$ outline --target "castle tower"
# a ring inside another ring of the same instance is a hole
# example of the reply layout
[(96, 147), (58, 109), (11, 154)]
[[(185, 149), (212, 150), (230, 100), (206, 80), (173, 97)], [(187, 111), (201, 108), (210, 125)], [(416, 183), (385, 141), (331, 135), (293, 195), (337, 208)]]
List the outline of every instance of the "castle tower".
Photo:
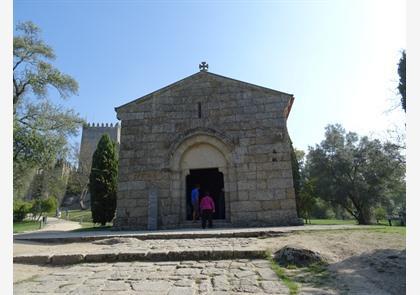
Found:
[(93, 154), (97, 147), (98, 142), (103, 134), (108, 134), (113, 141), (117, 142), (117, 147), (119, 147), (120, 139), (120, 127), (119, 123), (114, 124), (116, 125), (105, 123), (107, 124), (91, 123), (93, 124), (88, 123), (83, 126), (79, 158), (79, 169), (85, 172), (89, 173), (91, 167)]

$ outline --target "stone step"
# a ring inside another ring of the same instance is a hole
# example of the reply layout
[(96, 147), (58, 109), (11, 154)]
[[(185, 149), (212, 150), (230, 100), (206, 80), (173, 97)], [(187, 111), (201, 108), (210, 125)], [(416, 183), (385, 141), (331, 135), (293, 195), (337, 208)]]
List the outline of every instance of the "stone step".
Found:
[(30, 264), (44, 265), (48, 264), (55, 265), (67, 265), (79, 263), (106, 262), (128, 262), (132, 261), (151, 262), (165, 261), (206, 260), (250, 259), (262, 259), (266, 258), (266, 251), (263, 249), (248, 248), (250, 249), (237, 249), (239, 250), (225, 249), (202, 250), (198, 249), (192, 250), (168, 251), (129, 252), (86, 253), (74, 254), (33, 255), (19, 255), (13, 257), (13, 263)]
[[(187, 229), (191, 228), (192, 229), (201, 229), (201, 220), (196, 221), (198, 222), (189, 221), (190, 220), (183, 222), (181, 225), (182, 228)], [(232, 224), (231, 223), (226, 221), (227, 220), (219, 220), (215, 219), (217, 220), (213, 220), (213, 228), (232, 228)]]

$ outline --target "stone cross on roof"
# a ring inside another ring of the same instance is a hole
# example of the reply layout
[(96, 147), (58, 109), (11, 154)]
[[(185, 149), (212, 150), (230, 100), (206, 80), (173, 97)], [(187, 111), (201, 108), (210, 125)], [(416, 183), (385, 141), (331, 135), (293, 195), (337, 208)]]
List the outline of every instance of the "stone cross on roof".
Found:
[(199, 63), (199, 67), (200, 71), (207, 71), (209, 66), (208, 65), (207, 63), (203, 61), (203, 63), (202, 61), (200, 65)]

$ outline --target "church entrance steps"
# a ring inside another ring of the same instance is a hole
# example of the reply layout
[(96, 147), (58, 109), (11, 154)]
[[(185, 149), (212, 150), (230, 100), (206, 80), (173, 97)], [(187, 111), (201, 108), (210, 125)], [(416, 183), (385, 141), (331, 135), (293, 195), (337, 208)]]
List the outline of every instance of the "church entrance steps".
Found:
[(198, 249), (166, 251), (129, 252), (119, 252), (72, 254), (32, 255), (18, 255), (13, 257), (13, 262), (23, 264), (50, 265), (68, 265), (80, 263), (115, 262), (129, 262), (133, 261), (146, 262), (176, 261), (218, 260), (241, 259), (262, 259), (266, 258), (266, 251), (263, 249), (250, 248), (246, 249), (237, 249), (228, 248), (224, 249)]
[[(187, 229), (202, 229), (201, 220), (198, 220), (195, 222), (188, 220), (181, 224), (181, 227)], [(213, 220), (213, 225), (215, 229), (221, 229), (221, 228), (225, 229), (232, 228), (232, 224), (231, 223), (226, 221), (227, 220), (219, 220), (215, 219), (217, 220)]]

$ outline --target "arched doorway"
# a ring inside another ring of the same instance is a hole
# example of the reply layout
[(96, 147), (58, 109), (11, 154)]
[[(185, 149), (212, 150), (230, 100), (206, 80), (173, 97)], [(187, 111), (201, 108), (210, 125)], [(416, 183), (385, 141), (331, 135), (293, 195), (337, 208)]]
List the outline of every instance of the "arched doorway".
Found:
[(224, 183), (224, 176), (222, 172), (219, 172), (219, 168), (207, 168), (203, 169), (191, 169), (190, 174), (186, 176), (186, 195), (187, 213), (186, 220), (192, 220), (191, 192), (196, 184), (200, 184), (200, 197), (203, 197), (206, 192), (208, 191), (213, 199), (215, 204), (215, 212), (213, 215), (213, 219), (225, 219), (225, 208)]
[(226, 160), (222, 152), (212, 145), (208, 143), (199, 143), (189, 147), (181, 157), (181, 167), (185, 174), (185, 192), (186, 212), (185, 216), (186, 220), (192, 220), (191, 192), (195, 184), (200, 184), (200, 197), (203, 197), (206, 191), (209, 192), (215, 203), (216, 211), (212, 218), (217, 219), (225, 219), (225, 203), (223, 191), (224, 191), (224, 175), (220, 170), (225, 169), (227, 165)]
[(217, 132), (209, 133), (211, 132), (197, 130), (189, 133), (182, 137), (173, 144), (170, 150), (169, 164), (172, 173), (171, 178), (171, 193), (172, 199), (179, 207), (179, 225), (188, 224), (191, 219), (191, 202), (190, 198), (193, 185), (198, 182), (202, 187), (201, 192), (204, 193), (207, 188), (215, 201), (216, 211), (215, 218), (226, 222), (230, 222), (230, 202), (232, 195), (235, 197), (237, 193), (236, 188), (236, 180), (232, 158), (232, 151), (233, 145), (231, 141), (217, 134)]

